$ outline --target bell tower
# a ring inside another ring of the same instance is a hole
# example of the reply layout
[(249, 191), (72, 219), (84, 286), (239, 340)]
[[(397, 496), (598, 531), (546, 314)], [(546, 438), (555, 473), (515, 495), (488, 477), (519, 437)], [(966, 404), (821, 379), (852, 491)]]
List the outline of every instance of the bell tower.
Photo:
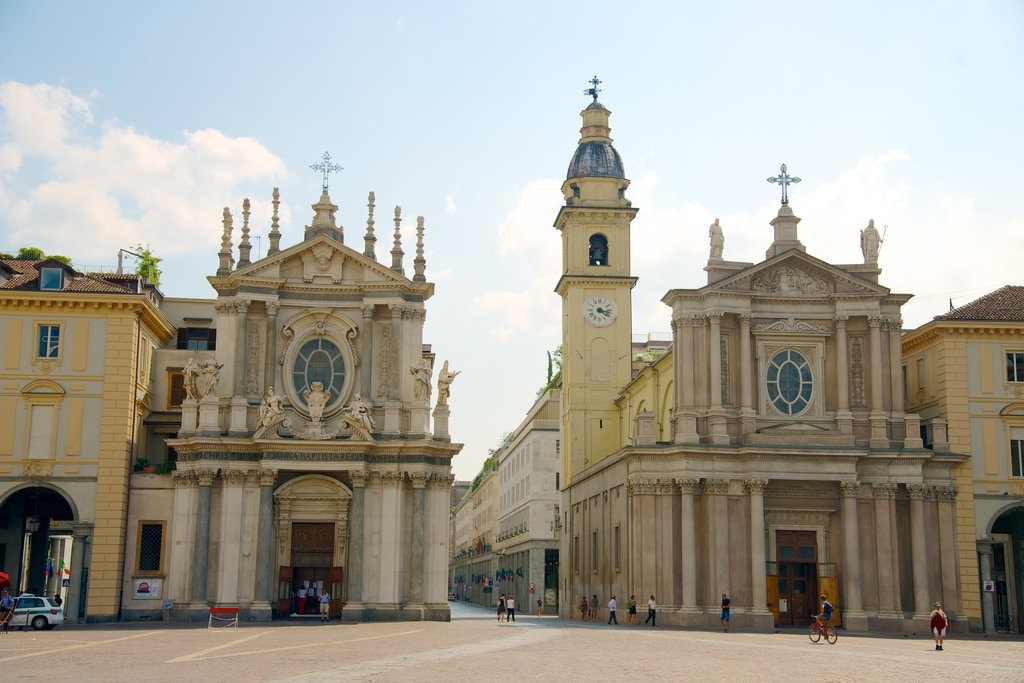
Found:
[(630, 225), (637, 211), (624, 196), (628, 185), (620, 155), (611, 144), (609, 121), (610, 112), (597, 99), (599, 81), (595, 77), (586, 93), (594, 99), (582, 112), (581, 137), (562, 186), (565, 202), (553, 224), (562, 235), (562, 273), (555, 290), (562, 298), (563, 387), (562, 392), (563, 477), (567, 484), (582, 470), (594, 465), (624, 445), (618, 411), (613, 399), (631, 378), (631, 291), (637, 279), (630, 274)]

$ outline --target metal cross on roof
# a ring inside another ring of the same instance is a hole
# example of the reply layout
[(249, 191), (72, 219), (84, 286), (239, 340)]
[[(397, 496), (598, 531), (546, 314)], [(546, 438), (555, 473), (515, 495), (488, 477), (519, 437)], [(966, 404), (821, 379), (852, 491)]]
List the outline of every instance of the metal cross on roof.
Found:
[(327, 193), (328, 187), (328, 177), (330, 173), (344, 170), (341, 166), (331, 162), (331, 156), (326, 150), (321, 161), (310, 166), (311, 170), (317, 171), (321, 172), (323, 178), (322, 183), (323, 191)]
[(593, 97), (594, 102), (596, 102), (598, 97), (598, 93), (603, 90), (598, 88), (598, 85), (602, 83), (595, 75), (590, 81), (592, 87), (584, 90), (584, 94), (588, 95)]
[(771, 183), (776, 183), (782, 186), (782, 205), (784, 206), (788, 204), (788, 195), (787, 191), (788, 185), (801, 182), (801, 178), (789, 176), (787, 172), (787, 166), (783, 163), (780, 168), (780, 175), (775, 177), (770, 177), (766, 180)]

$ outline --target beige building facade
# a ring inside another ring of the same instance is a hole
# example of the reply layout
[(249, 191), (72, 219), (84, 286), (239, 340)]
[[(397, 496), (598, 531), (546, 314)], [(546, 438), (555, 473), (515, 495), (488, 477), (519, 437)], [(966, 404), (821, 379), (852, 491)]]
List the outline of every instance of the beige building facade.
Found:
[[(757, 629), (808, 622), (822, 592), (839, 608), (836, 620), (849, 630), (915, 631), (926, 627), (933, 601), (942, 600), (958, 631), (975, 627), (976, 615), (961, 599), (970, 577), (962, 574), (956, 522), (962, 511), (956, 471), (965, 458), (941, 440), (925, 449), (918, 414), (907, 412), (903, 403), (900, 307), (911, 297), (892, 292), (880, 282), (877, 233), (871, 223), (861, 234), (862, 263), (835, 265), (809, 255), (798, 238), (798, 219), (785, 197), (771, 224), (765, 260), (755, 264), (723, 259), (728, 226), (713, 225), (705, 286), (671, 290), (663, 297), (674, 332), (670, 349), (635, 371), (632, 364), (630, 224), (637, 211), (626, 197), (629, 181), (610, 137), (609, 111), (595, 99), (582, 113), (581, 138), (562, 189), (566, 201), (555, 221), (563, 243), (563, 271), (555, 289), (563, 301), (563, 470), (560, 613), (567, 618), (580, 596), (597, 594), (602, 604), (612, 597), (657, 595), (659, 622), (695, 626), (717, 626), (722, 593), (730, 596), (734, 624)], [(777, 181), (788, 182), (785, 166)]]
[(970, 454), (971, 458), (956, 469), (959, 562), (961, 567), (964, 610), (981, 620), (983, 631), (1022, 632), (1020, 615), (1024, 612), (1024, 472), (1024, 286), (1007, 286), (937, 317), (903, 337), (903, 367), (908, 407), (921, 415), (925, 444), (932, 446), (945, 439), (951, 449)]

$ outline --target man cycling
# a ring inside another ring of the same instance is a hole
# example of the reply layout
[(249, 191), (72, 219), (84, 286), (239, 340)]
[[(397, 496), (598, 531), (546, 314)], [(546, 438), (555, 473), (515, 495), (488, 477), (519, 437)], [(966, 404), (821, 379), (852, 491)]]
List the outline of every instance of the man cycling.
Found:
[(821, 610), (816, 618), (822, 631), (823, 635), (827, 636), (829, 631), (829, 623), (832, 617), (833, 607), (824, 594), (820, 595), (821, 606)]

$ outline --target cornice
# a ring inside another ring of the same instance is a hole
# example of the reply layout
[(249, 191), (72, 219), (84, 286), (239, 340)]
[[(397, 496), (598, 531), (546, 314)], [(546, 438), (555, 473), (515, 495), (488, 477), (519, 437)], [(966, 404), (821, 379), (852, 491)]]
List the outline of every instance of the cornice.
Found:
[(175, 329), (168, 319), (144, 295), (128, 294), (121, 295), (87, 294), (56, 292), (39, 292), (12, 290), (0, 290), (0, 309), (6, 306), (16, 309), (42, 310), (93, 311), (97, 312), (119, 310), (138, 314), (148, 329), (158, 336), (161, 342), (167, 342), (173, 337)]

